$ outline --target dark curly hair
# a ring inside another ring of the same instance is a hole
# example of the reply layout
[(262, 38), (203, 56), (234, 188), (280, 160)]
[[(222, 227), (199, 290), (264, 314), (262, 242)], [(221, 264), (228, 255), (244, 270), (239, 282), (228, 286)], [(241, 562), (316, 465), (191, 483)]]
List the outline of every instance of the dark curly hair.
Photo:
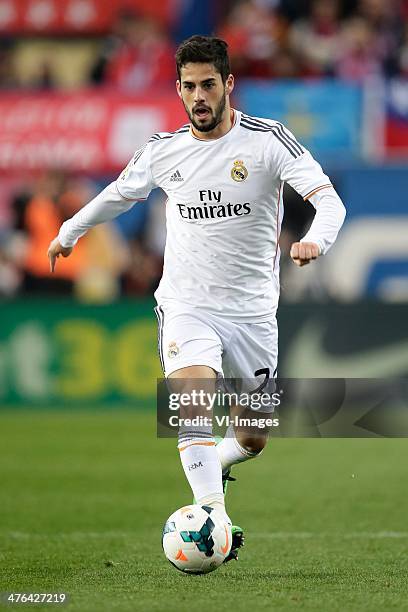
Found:
[(182, 42), (178, 48), (175, 56), (178, 76), (179, 80), (181, 76), (181, 68), (188, 63), (207, 63), (212, 64), (220, 74), (224, 84), (231, 71), (228, 53), (228, 46), (226, 42), (218, 38), (214, 37), (195, 35)]

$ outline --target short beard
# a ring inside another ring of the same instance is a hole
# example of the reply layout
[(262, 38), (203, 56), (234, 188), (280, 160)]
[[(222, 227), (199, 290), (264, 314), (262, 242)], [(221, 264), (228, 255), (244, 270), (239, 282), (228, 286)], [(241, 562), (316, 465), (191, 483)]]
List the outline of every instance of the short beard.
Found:
[(225, 91), (217, 107), (213, 116), (213, 120), (207, 125), (201, 125), (196, 122), (193, 115), (186, 106), (183, 101), (184, 106), (187, 114), (192, 124), (197, 131), (205, 133), (209, 132), (213, 130), (221, 123), (225, 109), (226, 105), (226, 96)]

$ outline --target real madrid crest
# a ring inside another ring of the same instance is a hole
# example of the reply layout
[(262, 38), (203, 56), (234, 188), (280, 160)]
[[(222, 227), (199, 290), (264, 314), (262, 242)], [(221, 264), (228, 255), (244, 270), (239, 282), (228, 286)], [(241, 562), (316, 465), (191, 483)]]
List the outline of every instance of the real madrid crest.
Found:
[(245, 166), (243, 161), (239, 160), (235, 161), (232, 169), (231, 170), (231, 176), (234, 181), (240, 182), (244, 181), (247, 177), (248, 175), (248, 171), (246, 167)]
[(169, 358), (173, 358), (177, 356), (179, 354), (179, 350), (180, 350), (175, 341), (173, 341), (169, 343), (168, 352), (168, 356)]

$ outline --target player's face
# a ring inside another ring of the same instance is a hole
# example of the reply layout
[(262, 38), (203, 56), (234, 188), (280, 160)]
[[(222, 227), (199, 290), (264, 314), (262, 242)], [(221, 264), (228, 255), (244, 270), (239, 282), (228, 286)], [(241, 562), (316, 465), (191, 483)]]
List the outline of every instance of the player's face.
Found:
[(181, 70), (181, 78), (177, 83), (177, 90), (180, 97), (191, 122), (195, 129), (202, 132), (209, 132), (215, 129), (224, 119), (227, 105), (229, 110), (229, 96), (233, 87), (233, 78), (231, 74), (224, 85), (221, 76), (213, 64), (199, 63), (187, 63)]

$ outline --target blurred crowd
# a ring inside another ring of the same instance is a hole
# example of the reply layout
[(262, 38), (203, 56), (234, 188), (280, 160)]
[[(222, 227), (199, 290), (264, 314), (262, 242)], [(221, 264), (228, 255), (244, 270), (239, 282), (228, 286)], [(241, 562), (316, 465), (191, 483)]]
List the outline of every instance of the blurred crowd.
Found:
[(161, 195), (157, 194), (142, 205), (137, 205), (113, 222), (99, 225), (92, 229), (80, 240), (69, 258), (59, 258), (52, 275), (46, 254), (50, 242), (57, 234), (62, 223), (74, 214), (102, 188), (98, 183), (82, 177), (69, 176), (59, 171), (50, 171), (11, 190), (9, 197), (10, 205), (7, 209), (7, 219), (0, 217), (0, 296), (11, 297), (15, 295), (43, 295), (74, 296), (84, 301), (110, 301), (122, 295), (140, 296), (150, 294), (156, 289), (161, 274), (165, 237), (165, 207)]
[[(198, 31), (193, 19), (167, 27), (150, 16), (128, 9), (120, 13), (108, 34), (96, 36), (54, 38), (50, 36), (0, 37), (0, 90), (68, 90), (92, 87), (109, 87), (128, 92), (142, 92), (152, 88), (170, 86), (175, 78), (174, 51), (181, 38), (194, 33), (214, 33), (225, 39), (229, 45), (233, 71), (237, 77), (276, 79), (335, 77), (360, 83), (370, 76), (408, 76), (408, 0), (249, 0), (200, 3), (192, 0), (183, 4), (206, 12), (208, 31)], [(60, 224), (94, 196), (112, 177), (97, 177), (92, 180), (48, 170), (42, 175), (12, 182), (2, 190), (0, 200), (0, 296), (53, 293), (72, 295), (91, 300), (109, 300), (121, 295), (143, 295), (151, 293), (160, 279), (164, 244), (164, 204), (161, 194), (155, 194), (144, 206), (135, 205), (129, 213), (112, 223), (95, 228), (79, 243), (71, 258), (58, 262), (56, 272), (51, 277), (45, 253), (49, 242), (57, 233)], [(292, 239), (297, 239), (310, 221), (312, 212), (292, 194), (293, 206), (287, 207), (287, 218), (281, 239), (282, 253), (287, 254)]]
[[(382, 74), (386, 76), (408, 74), (408, 0), (227, 0), (222, 3), (212, 2), (200, 3), (189, 0), (194, 10), (203, 5), (212, 16), (208, 29), (228, 41), (234, 74), (241, 77), (280, 78), (333, 76), (354, 81), (360, 81), (371, 75)], [(104, 85), (135, 92), (147, 87), (169, 85), (174, 79), (173, 53), (181, 35), (196, 33), (180, 28), (176, 24), (166, 27), (156, 19), (129, 9), (120, 12), (109, 35), (82, 38), (78, 36), (58, 38), (40, 36), (17, 38), (3, 35), (0, 39), (0, 89), (19, 88), (53, 89), (94, 85)]]
[(271, 78), (316, 78), (328, 76), (359, 82), (372, 75), (392, 76), (398, 74), (407, 74), (408, 32), (408, 3), (400, 0), (367, 0), (345, 1), (340, 0), (282, 1), (265, 0), (233, 3), (220, 26), (219, 34), (229, 42), (235, 73), (241, 76)]

